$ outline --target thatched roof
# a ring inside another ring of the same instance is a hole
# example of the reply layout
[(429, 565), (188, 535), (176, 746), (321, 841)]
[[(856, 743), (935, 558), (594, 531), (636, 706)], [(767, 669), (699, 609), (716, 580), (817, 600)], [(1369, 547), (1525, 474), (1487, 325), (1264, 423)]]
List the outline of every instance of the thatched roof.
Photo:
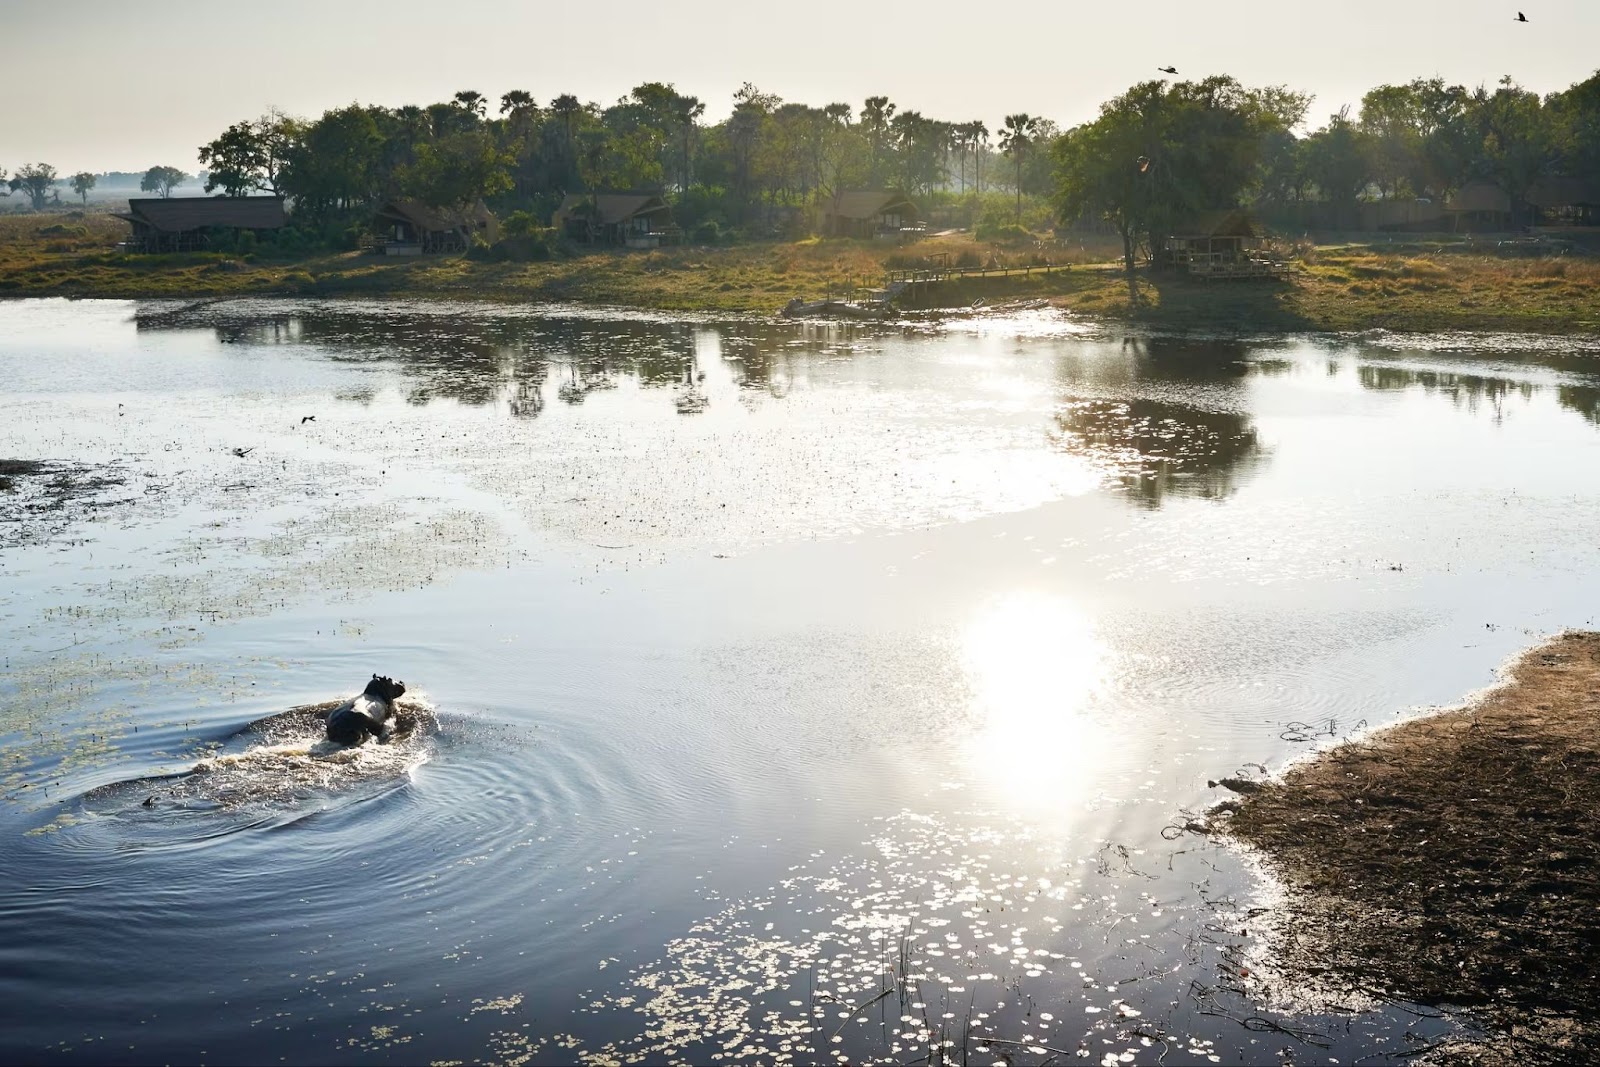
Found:
[(567, 194), (556, 213), (558, 219), (573, 215), (590, 217), (594, 222), (604, 225), (618, 225), (638, 216), (654, 214), (667, 211), (669, 206), (661, 195), (648, 193), (599, 193), (595, 194)]
[(1446, 200), (1445, 207), (1448, 211), (1471, 212), (1509, 213), (1512, 209), (1509, 195), (1496, 184), (1486, 181), (1472, 181), (1464, 185), (1452, 196)]
[(159, 232), (176, 233), (211, 227), (265, 230), (281, 228), (286, 222), (283, 198), (274, 196), (214, 197), (142, 198), (130, 199), (128, 213), (117, 213), (117, 217), (136, 223), (142, 223)]
[(855, 190), (840, 192), (823, 204), (824, 211), (829, 215), (839, 218), (858, 220), (870, 220), (890, 211), (913, 219), (919, 216), (918, 206), (900, 190)]
[(1219, 209), (1198, 214), (1174, 226), (1172, 236), (1185, 238), (1260, 237), (1263, 233), (1249, 212), (1242, 209)]
[(391, 198), (380, 205), (375, 214), (380, 219), (389, 219), (408, 223), (420, 232), (443, 232), (464, 229), (470, 230), (478, 228), (480, 223), (486, 224), (494, 221), (493, 216), (481, 201), (463, 207), (443, 208), (428, 205), (419, 200), (407, 198)]

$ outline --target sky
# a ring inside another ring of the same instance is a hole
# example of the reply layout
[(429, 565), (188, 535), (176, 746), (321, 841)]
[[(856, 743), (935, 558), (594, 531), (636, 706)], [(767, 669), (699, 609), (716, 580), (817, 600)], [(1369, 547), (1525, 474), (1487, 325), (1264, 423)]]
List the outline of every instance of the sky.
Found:
[[(819, 105), (885, 94), (902, 108), (949, 121), (985, 120), (993, 130), (1007, 113), (1023, 111), (1069, 126), (1094, 117), (1099, 104), (1172, 64), (1183, 79), (1224, 72), (1251, 86), (1282, 84), (1314, 94), (1312, 127), (1374, 85), (1434, 76), (1472, 87), (1509, 76), (1541, 94), (1563, 89), (1600, 68), (1600, 0), (1352, 0), (1320, 4), (1297, 0), (1020, 0), (873, 5), (825, 0), (783, 6), (752, 0), (610, 0), (598, 4), (469, 0), (275, 0), (271, 3), (143, 4), (90, 0), (48, 5), (0, 0), (0, 64), (9, 90), (0, 106), (0, 168), (43, 160), (63, 172), (145, 169), (157, 163), (195, 170), (197, 148), (232, 124), (273, 108), (304, 117), (353, 102), (391, 106), (447, 100), (457, 90), (474, 89), (494, 99), (513, 87), (529, 91), (541, 105), (564, 91), (607, 105), (645, 81), (664, 81), (707, 102), (707, 121), (726, 117), (733, 93), (746, 80), (787, 100)], [(1513, 22), (1519, 4), (1531, 22)]]

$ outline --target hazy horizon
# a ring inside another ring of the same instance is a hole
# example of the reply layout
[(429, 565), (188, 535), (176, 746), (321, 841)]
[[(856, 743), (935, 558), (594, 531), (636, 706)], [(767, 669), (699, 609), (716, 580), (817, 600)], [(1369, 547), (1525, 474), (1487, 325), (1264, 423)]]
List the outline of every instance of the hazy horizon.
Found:
[(588, 11), (457, 0), (448, 25), (416, 0), (353, 0), (335, 5), (286, 0), (270, 8), (159, 11), (92, 1), (63, 9), (18, 9), (0, 15), (0, 62), (16, 86), (44, 86), (0, 115), (0, 167), (48, 161), (62, 173), (142, 170), (157, 163), (196, 170), (197, 148), (231, 124), (275, 108), (308, 118), (343, 104), (424, 105), (472, 88), (494, 100), (512, 88), (526, 89), (542, 105), (561, 92), (606, 105), (644, 81), (665, 81), (706, 101), (708, 123), (727, 116), (733, 92), (746, 80), (782, 98), (817, 105), (884, 94), (900, 106), (953, 122), (982, 118), (994, 129), (1006, 112), (1025, 111), (1070, 126), (1093, 117), (1102, 102), (1174, 64), (1182, 80), (1226, 72), (1251, 86), (1282, 84), (1315, 94), (1308, 125), (1314, 127), (1376, 85), (1439, 75), (1451, 83), (1492, 85), (1505, 75), (1543, 94), (1588, 78), (1600, 63), (1590, 44), (1600, 33), (1600, 5), (1569, 0), (1532, 3), (1527, 26), (1512, 22), (1518, 0), (1467, 0), (1448, 9), (1362, 0), (1344, 5), (1335, 19), (1256, 0), (1200, 8), (1173, 0), (1076, 8), (1019, 0), (1000, 19), (984, 25), (969, 6), (879, 25), (857, 7), (826, 0), (796, 20), (723, 0), (698, 0), (677, 9), (620, 0), (601, 23)]

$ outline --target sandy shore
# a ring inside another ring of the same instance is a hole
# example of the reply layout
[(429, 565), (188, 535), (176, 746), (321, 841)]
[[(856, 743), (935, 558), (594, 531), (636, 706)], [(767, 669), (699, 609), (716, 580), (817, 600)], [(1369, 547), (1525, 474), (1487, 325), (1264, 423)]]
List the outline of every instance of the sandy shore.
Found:
[(1330, 750), (1257, 787), (1243, 784), (1236, 812), (1212, 820), (1221, 832), (1257, 848), (1288, 893), (1277, 949), (1285, 976), (1337, 991), (1424, 1004), (1470, 1008), (1487, 1032), (1484, 1040), (1441, 1049), (1442, 1063), (1600, 1063), (1600, 633), (1566, 633), (1521, 655), (1505, 682), (1468, 705), (1394, 726)]

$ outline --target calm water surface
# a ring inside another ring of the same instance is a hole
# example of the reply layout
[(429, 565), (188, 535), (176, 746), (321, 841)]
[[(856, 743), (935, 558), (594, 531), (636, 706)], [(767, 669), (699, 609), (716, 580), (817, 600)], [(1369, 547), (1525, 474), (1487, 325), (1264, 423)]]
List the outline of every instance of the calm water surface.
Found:
[[(60, 463), (0, 505), (0, 1060), (37, 1062), (912, 1062), (1395, 1062), (1461, 1024), (1430, 1010), (1281, 984), (1261, 948), (1270, 898), (1245, 859), (1179, 828), (1214, 796), (1207, 779), (1290, 760), (1319, 744), (1488, 684), (1502, 659), (1545, 633), (1595, 624), (1600, 580), (1600, 356), (1586, 343), (1520, 338), (1173, 339), (1086, 328), (1050, 314), (851, 329), (514, 307), (225, 301), (204, 303), (0, 302), (0, 457)], [(399, 745), (328, 759), (283, 711), (350, 694), (374, 671), (405, 679), (431, 726)]]

